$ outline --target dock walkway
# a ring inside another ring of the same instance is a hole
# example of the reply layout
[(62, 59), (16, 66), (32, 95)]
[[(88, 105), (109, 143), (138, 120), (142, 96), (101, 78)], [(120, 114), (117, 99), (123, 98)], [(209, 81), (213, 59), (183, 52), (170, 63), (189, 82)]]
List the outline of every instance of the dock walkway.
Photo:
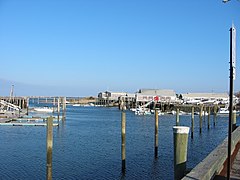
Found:
[(240, 149), (239, 149), (233, 161), (233, 162), (230, 175), (231, 179), (233, 179), (240, 180)]
[[(228, 137), (226, 137), (223, 142), (219, 145), (203, 160), (187, 174), (186, 175), (183, 179), (184, 180), (194, 180), (192, 179), (199, 180), (207, 180), (211, 179), (218, 180), (225, 180), (227, 175), (227, 169), (228, 141)], [(231, 159), (232, 165), (231, 172), (230, 176), (232, 180), (240, 180), (240, 126), (233, 131), (232, 136), (232, 154)]]

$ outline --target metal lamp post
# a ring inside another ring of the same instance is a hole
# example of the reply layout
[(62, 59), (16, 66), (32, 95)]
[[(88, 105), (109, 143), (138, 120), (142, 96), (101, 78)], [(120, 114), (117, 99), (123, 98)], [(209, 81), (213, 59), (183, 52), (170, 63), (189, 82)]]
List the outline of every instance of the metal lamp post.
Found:
[(233, 82), (235, 79), (236, 58), (236, 30), (233, 25), (232, 26), (230, 29), (230, 84), (229, 101), (229, 122), (228, 139), (228, 152), (227, 169), (227, 179), (229, 180), (230, 178), (231, 160), (231, 156), (232, 132), (232, 123), (233, 105)]

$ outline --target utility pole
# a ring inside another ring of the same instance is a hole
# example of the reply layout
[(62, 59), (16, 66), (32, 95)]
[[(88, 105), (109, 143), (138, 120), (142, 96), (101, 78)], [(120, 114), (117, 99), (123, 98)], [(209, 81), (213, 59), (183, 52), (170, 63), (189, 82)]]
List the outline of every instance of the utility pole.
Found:
[(235, 80), (236, 72), (235, 73), (236, 65), (236, 30), (234, 27), (234, 25), (232, 25), (232, 26), (230, 29), (230, 84), (229, 101), (229, 122), (228, 139), (228, 153), (227, 170), (227, 179), (230, 180), (231, 161), (231, 156), (232, 132), (232, 123), (233, 105), (233, 81)]
[(11, 101), (14, 101), (14, 85), (12, 85), (11, 88), (10, 93), (10, 97), (9, 102), (12, 103)]

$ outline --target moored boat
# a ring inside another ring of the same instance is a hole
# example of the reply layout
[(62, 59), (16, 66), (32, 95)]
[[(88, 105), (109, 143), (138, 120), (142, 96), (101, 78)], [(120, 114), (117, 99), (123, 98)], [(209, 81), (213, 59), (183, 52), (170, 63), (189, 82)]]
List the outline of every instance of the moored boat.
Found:
[(37, 107), (33, 109), (34, 111), (41, 112), (53, 113), (54, 109), (49, 107)]

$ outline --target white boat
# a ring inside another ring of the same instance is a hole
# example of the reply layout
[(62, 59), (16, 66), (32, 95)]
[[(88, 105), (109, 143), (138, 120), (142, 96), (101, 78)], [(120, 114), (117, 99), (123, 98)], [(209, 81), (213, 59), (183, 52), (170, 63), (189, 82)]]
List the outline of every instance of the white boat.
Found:
[(220, 108), (218, 112), (218, 114), (223, 115), (228, 115), (229, 113), (229, 112), (228, 108), (224, 107), (226, 108)]
[(89, 103), (87, 104), (74, 104), (71, 106), (77, 107), (81, 107), (79, 106), (84, 107), (91, 107), (95, 105), (93, 103)]
[(185, 116), (186, 115), (191, 115), (191, 113), (188, 113), (183, 111), (179, 111), (179, 115)]
[(135, 112), (136, 110), (136, 108), (130, 108), (130, 111)]
[(207, 111), (203, 111), (202, 114), (202, 116), (205, 116), (203, 115), (208, 116), (208, 112)]
[(44, 112), (53, 113), (53, 108), (47, 107), (37, 107), (32, 110), (39, 112)]
[(160, 116), (164, 115), (164, 112), (162, 112), (159, 110), (158, 112), (158, 116)]
[(142, 107), (138, 108), (137, 108), (135, 112), (135, 115), (150, 115), (151, 113), (149, 109), (141, 108)]
[(95, 105), (93, 103), (90, 103), (82, 105), (84, 107), (93, 107)]
[(170, 115), (175, 115), (176, 113), (176, 111), (174, 110), (170, 111), (166, 113)]
[(74, 104), (71, 106), (78, 107), (82, 105), (79, 104)]

